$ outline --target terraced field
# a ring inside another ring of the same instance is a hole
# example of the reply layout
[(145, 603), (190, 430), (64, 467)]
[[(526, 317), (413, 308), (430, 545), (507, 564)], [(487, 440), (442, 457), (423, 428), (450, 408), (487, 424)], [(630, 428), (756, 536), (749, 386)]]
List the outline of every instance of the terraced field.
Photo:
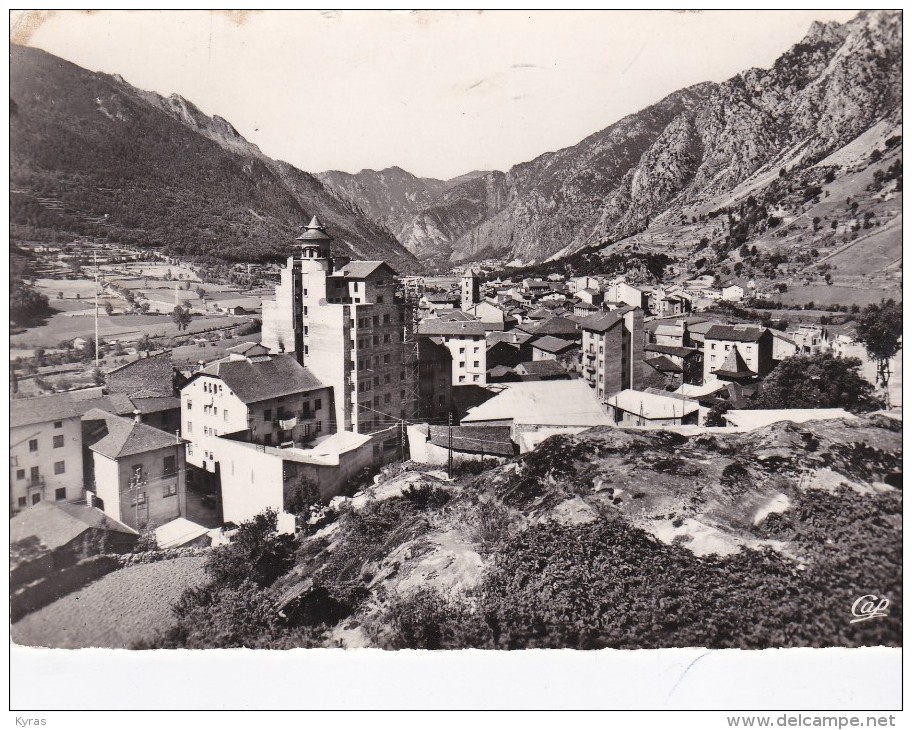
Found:
[(92, 584), (61, 599), (27, 616), (11, 627), (11, 639), (19, 645), (69, 649), (95, 647), (108, 648), (129, 648), (138, 640), (148, 638), (172, 625), (171, 605), (177, 600), (185, 589), (205, 582), (204, 557), (183, 557), (159, 562), (131, 566), (111, 573)]

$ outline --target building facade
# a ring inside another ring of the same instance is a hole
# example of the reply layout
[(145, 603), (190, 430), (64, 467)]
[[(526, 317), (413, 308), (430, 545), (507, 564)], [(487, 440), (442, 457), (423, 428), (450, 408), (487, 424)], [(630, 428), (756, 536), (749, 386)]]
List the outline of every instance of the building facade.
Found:
[(624, 308), (588, 317), (581, 322), (582, 334), (582, 364), (583, 376), (596, 393), (598, 400), (603, 403), (614, 394), (627, 389), (638, 389), (642, 386), (643, 372), (643, 311), (639, 308)]
[(413, 367), (409, 362), (409, 347), (403, 344), (406, 323), (404, 302), (397, 296), (396, 273), (383, 261), (354, 261), (330, 255), (330, 237), (315, 216), (299, 240), (301, 252), (289, 258), (273, 301), (264, 300), (262, 344), (274, 353), (290, 353), (334, 393), (335, 420), (338, 429), (366, 433), (387, 427), (400, 419), (413, 417), (415, 409)]

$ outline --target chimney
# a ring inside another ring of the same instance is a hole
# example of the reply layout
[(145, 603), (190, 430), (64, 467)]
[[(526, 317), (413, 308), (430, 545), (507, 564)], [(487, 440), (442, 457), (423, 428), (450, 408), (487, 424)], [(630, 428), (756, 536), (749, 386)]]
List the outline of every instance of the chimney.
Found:
[(133, 412), (134, 420), (137, 423), (141, 423), (141, 415), (139, 410), (135, 408)]

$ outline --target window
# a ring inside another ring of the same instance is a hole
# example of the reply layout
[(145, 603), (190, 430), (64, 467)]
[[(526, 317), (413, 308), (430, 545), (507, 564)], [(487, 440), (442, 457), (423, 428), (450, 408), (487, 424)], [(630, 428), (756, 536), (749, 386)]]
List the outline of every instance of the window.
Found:
[(186, 425), (186, 431), (187, 435), (191, 435), (192, 433), (192, 422), (188, 421)]
[(372, 325), (374, 326), (378, 326), (379, 324), (379, 316), (375, 314), (372, 318)]
[(479, 375), (473, 375), (473, 382), (479, 382)]
[(305, 306), (303, 308), (303, 315), (306, 316), (308, 315), (308, 308), (309, 307)]
[(465, 367), (465, 361), (459, 361), (458, 366), (460, 369), (464, 369)]
[(25, 497), (19, 497), (17, 503), (19, 507), (26, 507), (27, 505), (27, 498)]
[(177, 496), (177, 485), (175, 482), (174, 484), (166, 485), (163, 489), (163, 497)]
[(375, 335), (372, 338), (372, 345), (376, 345), (380, 344), (380, 341), (379, 336)]
[(271, 420), (272, 416), (272, 410), (270, 409), (265, 409), (263, 414), (264, 420), (269, 421)]
[(213, 415), (216, 415), (217, 417), (218, 411), (217, 407), (214, 407), (213, 410)]
[(305, 325), (303, 329), (303, 333), (305, 336), (309, 335), (309, 326)]
[(23, 469), (17, 469), (16, 472), (16, 478), (20, 480), (25, 478), (25, 470)]
[(143, 476), (144, 469), (142, 464), (137, 464), (132, 466), (133, 477), (132, 478), (134, 485), (142, 483), (144, 481)]
[(357, 282), (353, 282), (353, 289), (351, 289), (355, 292), (357, 292), (359, 287), (359, 283)]
[(304, 347), (304, 354), (307, 355), (309, 354), (309, 347), (310, 346), (306, 345)]
[(385, 354), (383, 357), (383, 360), (384, 364), (390, 364), (390, 356), (389, 354)]
[(473, 363), (473, 367), (476, 368), (480, 367), (479, 366), (479, 361), (474, 361)]
[(172, 455), (164, 457), (163, 462), (163, 476), (173, 476), (176, 472), (176, 457)]
[(389, 384), (391, 380), (391, 378), (390, 374), (386, 374), (384, 377), (384, 382), (385, 384)]
[(188, 411), (192, 410), (192, 400), (190, 400), (188, 399), (186, 403), (187, 405), (187, 409)]
[(377, 296), (376, 299), (376, 303), (379, 304), (383, 304), (384, 302), (384, 297), (382, 296)]
[(36, 439), (33, 439), (29, 440), (29, 450), (30, 452), (34, 452), (38, 451), (38, 440)]
[(142, 505), (146, 504), (146, 492), (138, 492), (136, 499), (131, 506)]
[(459, 350), (459, 354), (465, 354), (465, 347), (460, 347)]
[(373, 379), (373, 385), (378, 386), (379, 386), (380, 382), (380, 380), (379, 376), (375, 376)]
[(62, 501), (66, 500), (66, 488), (59, 488), (55, 490), (55, 501)]
[(464, 375), (460, 375), (459, 378), (459, 382), (461, 383), (465, 382), (465, 377)]
[(38, 504), (41, 500), (41, 494), (36, 492), (36, 493), (32, 494), (31, 497), (31, 501), (32, 505), (34, 505)]
[(386, 334), (385, 336), (384, 334), (384, 343), (388, 343), (391, 342), (391, 336), (390, 334)]
[[(388, 314), (384, 314), (383, 317), (383, 323), (385, 324), (389, 324), (390, 322), (390, 315)], [(382, 299), (378, 298), (378, 303), (382, 303)]]
[(59, 461), (54, 463), (54, 474), (61, 474), (65, 473), (65, 461)]
[(267, 433), (264, 437), (263, 441), (264, 445), (270, 446), (272, 443), (272, 435)]
[(208, 426), (204, 426), (204, 435), (208, 436), (209, 434), (209, 430)]
[(314, 411), (318, 411), (321, 410), (322, 405), (321, 403), (321, 399), (315, 399), (314, 404)]
[(62, 428), (62, 421), (55, 421), (53, 425), (55, 429)]

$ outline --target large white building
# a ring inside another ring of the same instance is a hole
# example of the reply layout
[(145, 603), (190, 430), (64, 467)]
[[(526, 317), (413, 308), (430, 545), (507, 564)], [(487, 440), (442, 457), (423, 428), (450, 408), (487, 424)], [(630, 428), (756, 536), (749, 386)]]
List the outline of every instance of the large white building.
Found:
[(397, 297), (396, 273), (383, 261), (352, 261), (344, 257), (331, 257), (330, 249), (331, 238), (315, 216), (298, 240), (301, 245), (300, 253), (289, 258), (273, 301), (264, 300), (262, 344), (274, 353), (290, 353), (322, 383), (333, 389), (337, 429), (367, 433), (395, 424), (399, 419), (412, 417), (415, 409), (412, 354), (414, 349), (404, 345), (406, 323), (404, 303)]
[(195, 373), (181, 391), (182, 436), (188, 441), (187, 463), (214, 473), (220, 458), (219, 448), (225, 435), (242, 433), (245, 440), (265, 446), (302, 445), (323, 434), (335, 431), (335, 419), (332, 391), (289, 354), (267, 355), (264, 348), (258, 346), (241, 355), (235, 354), (211, 364)]
[(435, 319), (426, 319), (418, 326), (418, 335), (430, 338), (449, 349), (452, 359), (452, 386), (476, 385), (486, 386), (487, 362), (486, 331), (484, 322), (477, 320), (466, 321)]

